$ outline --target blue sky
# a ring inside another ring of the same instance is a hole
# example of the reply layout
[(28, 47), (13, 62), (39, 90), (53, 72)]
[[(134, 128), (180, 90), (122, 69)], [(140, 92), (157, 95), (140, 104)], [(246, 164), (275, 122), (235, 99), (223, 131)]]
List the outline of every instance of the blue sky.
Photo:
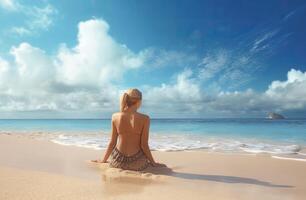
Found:
[(269, 112), (279, 112), (288, 116), (305, 116), (306, 112), (306, 39), (306, 1), (300, 1), (170, 1), (79, 1), (42, 1), (0, 0), (0, 87), (1, 91), (0, 108), (3, 118), (109, 117), (118, 108), (118, 97), (124, 89), (131, 87), (140, 88), (144, 94), (144, 104), (142, 111), (150, 114), (155, 117), (264, 117)]

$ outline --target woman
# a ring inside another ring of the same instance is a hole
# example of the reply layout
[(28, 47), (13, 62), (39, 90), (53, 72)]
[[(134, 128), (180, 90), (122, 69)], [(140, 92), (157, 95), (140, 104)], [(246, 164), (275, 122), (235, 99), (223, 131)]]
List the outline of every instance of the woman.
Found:
[(93, 162), (99, 162), (106, 163), (110, 156), (110, 166), (123, 169), (140, 171), (145, 169), (149, 166), (158, 167), (166, 165), (158, 163), (154, 160), (148, 145), (149, 133), (150, 120), (149, 116), (137, 112), (137, 109), (141, 106), (142, 98), (142, 93), (137, 89), (129, 89), (122, 95), (120, 105), (120, 112), (112, 114), (112, 125), (111, 138), (109, 144), (102, 161), (98, 160), (93, 160)]

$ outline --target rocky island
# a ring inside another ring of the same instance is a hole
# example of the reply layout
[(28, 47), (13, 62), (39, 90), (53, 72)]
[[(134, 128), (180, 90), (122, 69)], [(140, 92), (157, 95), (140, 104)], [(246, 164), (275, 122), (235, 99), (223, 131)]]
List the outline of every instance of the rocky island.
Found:
[(284, 119), (286, 118), (282, 115), (277, 113), (270, 112), (268, 115), (268, 119)]

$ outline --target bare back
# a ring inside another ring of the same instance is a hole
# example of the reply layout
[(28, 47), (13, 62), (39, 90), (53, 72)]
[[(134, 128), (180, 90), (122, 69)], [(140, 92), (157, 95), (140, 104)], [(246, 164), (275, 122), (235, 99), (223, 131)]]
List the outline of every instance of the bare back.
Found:
[(113, 118), (114, 128), (116, 128), (118, 135), (118, 139), (116, 147), (120, 150), (119, 151), (123, 153), (128, 156), (137, 153), (141, 148), (141, 137), (144, 125), (147, 118), (147, 116), (143, 114), (136, 112), (118, 112), (113, 115)]

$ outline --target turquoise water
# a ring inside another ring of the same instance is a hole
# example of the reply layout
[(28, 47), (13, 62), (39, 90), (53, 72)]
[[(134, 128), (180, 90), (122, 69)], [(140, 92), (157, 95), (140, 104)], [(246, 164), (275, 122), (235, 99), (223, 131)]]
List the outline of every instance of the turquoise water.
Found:
[[(290, 119), (280, 120), (258, 119), (236, 119), (151, 119), (151, 133), (150, 140), (151, 146), (157, 150), (177, 150), (196, 149), (233, 150), (242, 150), (250, 152), (292, 153), (295, 153), (306, 146), (306, 119)], [(31, 119), (23, 120), (8, 119), (6, 120), (0, 120), (0, 130), (3, 132), (17, 131), (26, 132), (46, 132), (57, 137), (52, 137), (54, 142), (62, 144), (83, 146), (97, 148), (105, 148), (108, 140), (110, 128), (110, 119)]]

